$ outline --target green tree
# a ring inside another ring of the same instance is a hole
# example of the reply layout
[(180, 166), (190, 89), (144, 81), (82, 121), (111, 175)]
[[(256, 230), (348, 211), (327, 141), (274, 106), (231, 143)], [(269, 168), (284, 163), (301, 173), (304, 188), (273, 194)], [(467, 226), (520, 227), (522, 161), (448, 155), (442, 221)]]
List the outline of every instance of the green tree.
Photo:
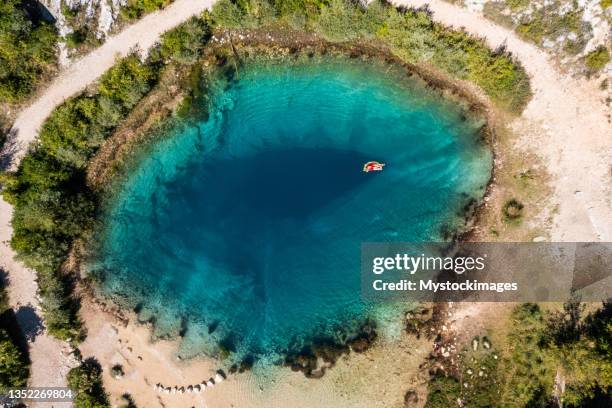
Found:
[(89, 359), (84, 361), (81, 365), (70, 370), (68, 374), (68, 385), (76, 394), (74, 401), (75, 408), (103, 408), (110, 407), (107, 395), (103, 387), (102, 380), (102, 370), (99, 364), (94, 359)]
[(4, 393), (8, 387), (21, 387), (26, 385), (29, 375), (29, 366), (21, 353), (5, 329), (0, 328), (0, 393)]
[(64, 274), (62, 266), (67, 257), (73, 241), (92, 225), (98, 208), (98, 199), (85, 184), (85, 171), (87, 164), (102, 143), (142, 97), (147, 93), (157, 80), (156, 68), (151, 64), (142, 63), (136, 55), (130, 55), (120, 61), (101, 78), (97, 93), (93, 95), (80, 95), (67, 101), (53, 112), (41, 129), (39, 140), (29, 154), (22, 160), (16, 173), (3, 177), (4, 186), (3, 195), (14, 207), (12, 223), (13, 231), (11, 245), (25, 264), (37, 271), (44, 315), (49, 333), (59, 338), (78, 340), (84, 335), (77, 315), (78, 303), (72, 295), (72, 277)]
[(57, 61), (57, 34), (53, 25), (35, 19), (22, 7), (22, 1), (16, 0), (0, 0), (0, 102), (19, 102), (29, 95), (53, 70)]

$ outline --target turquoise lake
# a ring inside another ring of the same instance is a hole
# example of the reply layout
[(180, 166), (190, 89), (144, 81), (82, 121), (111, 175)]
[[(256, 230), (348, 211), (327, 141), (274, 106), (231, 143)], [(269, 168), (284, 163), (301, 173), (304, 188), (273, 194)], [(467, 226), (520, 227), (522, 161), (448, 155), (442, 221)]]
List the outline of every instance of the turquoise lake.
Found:
[[(491, 172), (491, 153), (477, 135), (482, 122), (466, 118), (460, 106), (434, 94), (398, 67), (370, 61), (331, 59), (313, 62), (246, 64), (232, 79), (209, 82), (209, 99), (201, 102), (201, 113), (175, 124), (138, 159), (128, 177), (122, 181), (105, 214), (98, 254), (90, 269), (100, 280), (99, 290), (125, 306), (136, 309), (142, 321), (153, 321), (155, 336), (182, 337), (181, 356), (188, 357), (202, 353), (217, 356), (221, 350), (232, 351), (233, 358), (253, 357), (277, 362), (286, 352), (297, 351), (317, 339), (340, 339), (350, 335), (364, 320), (376, 315), (377, 306), (363, 302), (360, 289), (360, 244), (366, 242), (442, 240), (442, 232), (462, 224), (464, 206), (472, 199), (481, 200)], [(386, 164), (383, 172), (363, 173), (363, 164), (372, 159)]]

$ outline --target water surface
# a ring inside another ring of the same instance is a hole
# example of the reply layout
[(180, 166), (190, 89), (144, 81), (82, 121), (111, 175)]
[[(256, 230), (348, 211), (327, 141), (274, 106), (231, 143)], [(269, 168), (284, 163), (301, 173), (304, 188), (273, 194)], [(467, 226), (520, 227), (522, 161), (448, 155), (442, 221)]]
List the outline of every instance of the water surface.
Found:
[[(401, 241), (440, 240), (442, 230), (460, 224), (461, 209), (472, 197), (481, 198), (490, 173), (491, 157), (476, 135), (479, 123), (466, 119), (459, 107), (437, 97), (399, 69), (381, 64), (339, 60), (313, 63), (246, 65), (232, 81), (212, 80), (199, 117), (176, 125), (141, 158), (114, 198), (106, 216), (99, 255), (92, 268), (101, 277), (101, 291), (138, 310), (142, 319), (154, 321), (156, 335), (183, 336), (182, 355), (235, 352), (233, 356), (255, 355), (270, 360), (299, 349), (316, 338), (345, 336), (376, 311), (360, 299), (359, 250), (362, 241)], [(364, 161), (377, 160), (386, 163), (384, 172), (362, 173)]]

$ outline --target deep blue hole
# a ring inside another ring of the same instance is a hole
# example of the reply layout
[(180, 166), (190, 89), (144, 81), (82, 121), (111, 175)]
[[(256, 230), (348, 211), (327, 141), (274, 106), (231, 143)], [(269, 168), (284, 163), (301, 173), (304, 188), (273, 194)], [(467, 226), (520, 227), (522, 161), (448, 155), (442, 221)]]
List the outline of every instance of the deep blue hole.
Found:
[[(144, 155), (109, 206), (98, 256), (91, 269), (103, 277), (102, 291), (138, 309), (142, 319), (154, 319), (156, 335), (183, 335), (182, 355), (217, 352), (230, 347), (238, 359), (250, 354), (277, 359), (279, 354), (298, 350), (317, 338), (341, 338), (377, 312), (376, 305), (366, 304), (360, 297), (360, 247), (362, 242), (440, 240), (440, 230), (462, 223), (457, 214), (469, 199), (480, 198), (489, 176), (491, 156), (477, 138), (478, 123), (466, 120), (460, 108), (435, 96), (397, 70), (344, 61), (307, 65), (244, 66), (237, 82), (229, 86), (211, 84), (211, 102), (199, 121), (179, 124)], [(387, 164), (383, 172), (363, 173), (363, 164), (373, 159)]]

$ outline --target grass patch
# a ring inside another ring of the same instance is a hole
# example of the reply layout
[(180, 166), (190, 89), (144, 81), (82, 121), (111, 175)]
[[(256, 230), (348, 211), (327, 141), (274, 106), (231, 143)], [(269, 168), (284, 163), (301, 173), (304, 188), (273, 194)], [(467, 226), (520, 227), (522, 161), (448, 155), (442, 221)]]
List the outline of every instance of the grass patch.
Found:
[(143, 16), (144, 14), (158, 10), (159, 10), (170, 4), (173, 0), (128, 0), (127, 4), (121, 8), (120, 12), (122, 17), (128, 20), (134, 20), (139, 18)]
[(437, 376), (428, 383), (428, 397), (425, 406), (427, 408), (443, 408), (452, 407), (457, 405), (457, 399), (461, 394), (461, 384), (458, 379), (450, 376)]
[(604, 45), (601, 45), (586, 55), (585, 60), (585, 64), (589, 71), (593, 73), (600, 71), (610, 60), (610, 54), (608, 50)]
[(505, 3), (509, 6), (511, 10), (516, 11), (523, 9), (530, 4), (530, 0), (506, 0)]

